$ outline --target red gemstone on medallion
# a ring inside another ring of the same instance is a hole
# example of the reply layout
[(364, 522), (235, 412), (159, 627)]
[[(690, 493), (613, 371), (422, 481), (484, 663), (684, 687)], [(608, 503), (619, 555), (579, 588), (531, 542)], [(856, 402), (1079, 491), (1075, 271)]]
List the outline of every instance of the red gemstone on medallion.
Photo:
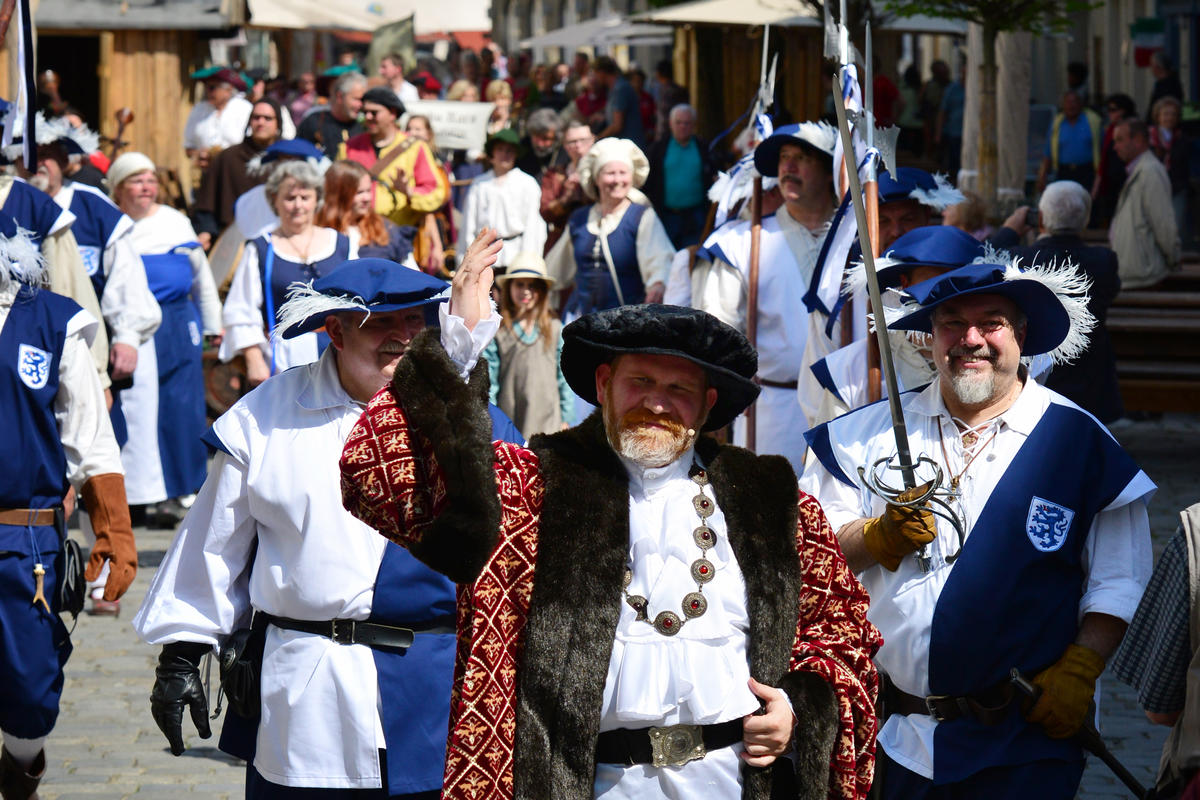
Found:
[(693, 600), (690, 605), (693, 609), (699, 608), (699, 602)]
[(665, 627), (669, 628), (673, 626), (673, 622), (670, 618), (666, 618), (662, 620), (661, 624)]

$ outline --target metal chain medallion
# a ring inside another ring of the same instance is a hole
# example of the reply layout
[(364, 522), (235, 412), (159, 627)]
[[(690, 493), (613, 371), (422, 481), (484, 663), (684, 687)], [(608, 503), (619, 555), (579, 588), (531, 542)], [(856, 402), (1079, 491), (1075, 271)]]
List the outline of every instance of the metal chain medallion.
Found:
[(652, 625), (658, 633), (664, 636), (674, 636), (688, 620), (695, 619), (705, 614), (708, 608), (708, 601), (702, 593), (703, 587), (715, 577), (716, 567), (704, 556), (716, 544), (716, 534), (707, 524), (707, 519), (715, 512), (715, 504), (704, 492), (704, 487), (709, 484), (706, 471), (698, 465), (694, 465), (689, 473), (690, 479), (697, 485), (698, 493), (692, 500), (693, 506), (700, 519), (700, 525), (693, 530), (693, 540), (700, 549), (700, 556), (691, 564), (690, 573), (697, 586), (696, 591), (687, 593), (681, 601), (682, 617), (671, 611), (661, 611), (651, 620), (648, 613), (648, 599), (640, 595), (630, 595), (628, 591), (633, 575), (631, 567), (626, 569), (623, 581), (623, 591), (627, 604), (636, 611), (636, 620)]

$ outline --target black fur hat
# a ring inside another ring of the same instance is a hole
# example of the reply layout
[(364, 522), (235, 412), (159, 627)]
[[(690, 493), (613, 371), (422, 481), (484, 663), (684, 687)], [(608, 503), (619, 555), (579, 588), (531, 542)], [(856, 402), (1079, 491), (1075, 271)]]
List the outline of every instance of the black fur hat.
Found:
[(757, 398), (760, 390), (752, 379), (757, 369), (757, 353), (742, 333), (701, 310), (667, 305), (650, 304), (624, 306), (587, 315), (563, 328), (562, 371), (572, 390), (590, 403), (598, 405), (595, 383), (595, 368), (624, 353), (668, 355), (684, 358), (702, 367), (707, 375), (711, 386), (717, 390), (717, 399), (703, 430), (715, 430), (728, 424)]

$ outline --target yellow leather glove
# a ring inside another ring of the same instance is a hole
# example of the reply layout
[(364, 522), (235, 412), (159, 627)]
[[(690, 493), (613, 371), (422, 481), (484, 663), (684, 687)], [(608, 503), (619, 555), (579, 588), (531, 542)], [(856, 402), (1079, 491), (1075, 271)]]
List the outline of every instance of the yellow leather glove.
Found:
[(110, 571), (104, 589), (103, 600), (114, 601), (120, 598), (131, 585), (137, 571), (137, 554), (126, 495), (123, 474), (108, 473), (93, 476), (84, 483), (81, 490), (82, 498), (96, 536), (96, 542), (91, 551), (85, 573), (85, 580), (93, 581), (99, 578), (105, 560), (110, 561)]
[[(889, 571), (895, 571), (904, 557), (932, 541), (936, 535), (936, 523), (934, 515), (927, 507), (910, 508), (889, 503), (882, 515), (866, 522), (863, 530), (864, 544), (873, 557)], [(906, 502), (921, 496), (927, 491), (930, 483), (901, 492), (897, 499)]]
[(1043, 726), (1049, 736), (1055, 739), (1066, 739), (1076, 734), (1085, 722), (1094, 696), (1096, 681), (1105, 668), (1105, 660), (1097, 653), (1089, 648), (1076, 644), (1070, 644), (1057, 662), (1036, 676), (1032, 682), (1043, 690), (1037, 701), (1026, 712), (1026, 720)]

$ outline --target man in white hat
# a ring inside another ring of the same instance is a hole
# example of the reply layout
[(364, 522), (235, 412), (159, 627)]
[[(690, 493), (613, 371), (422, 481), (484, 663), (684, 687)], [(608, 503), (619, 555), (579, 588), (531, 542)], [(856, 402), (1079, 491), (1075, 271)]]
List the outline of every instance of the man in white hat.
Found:
[[(870, 593), (870, 618), (885, 637), (875, 661), (890, 682), (883, 691), (886, 719), (879, 736), (883, 798), (1026, 797), (1073, 799), (1083, 770), (1083, 751), (1073, 738), (1090, 715), (1096, 681), (1134, 613), (1150, 572), (1151, 557), (1147, 503), (1156, 487), (1103, 427), (1077, 405), (1031, 380), (1021, 358), (1046, 353), (1052, 359), (1070, 359), (1083, 351), (1094, 320), (1087, 310), (1086, 280), (1069, 265), (1021, 270), (1012, 263), (971, 263), (908, 288), (910, 312), (889, 327), (930, 333), (937, 376), (924, 390), (905, 393), (901, 400), (911, 453), (927, 460), (917, 470), (916, 483), (931, 480), (935, 463), (943, 478), (933, 509), (954, 512), (958, 525), (932, 513), (925, 484), (888, 503), (868, 489), (858, 470), (862, 466), (892, 486), (903, 486), (898, 469), (882, 465), (897, 452), (888, 403), (872, 404), (810, 430), (811, 457), (800, 486), (819, 497), (848, 560)], [(1014, 690), (1009, 671), (1015, 668), (1026, 674), (1041, 691), (1035, 704)]]
[[(764, 176), (777, 177), (784, 204), (775, 215), (763, 219), (758, 260), (756, 325), (759, 372), (755, 379), (764, 389), (755, 407), (757, 452), (783, 454), (798, 473), (802, 468), (804, 449), (803, 431), (808, 427), (795, 395), (809, 328), (808, 313), (802, 303), (833, 213), (832, 177), (835, 130), (823, 123), (800, 123), (779, 128), (754, 150), (755, 168)], [(692, 304), (741, 330), (746, 330), (750, 273), (751, 223), (747, 221), (722, 227), (706, 240), (692, 277)], [(746, 420), (742, 416), (735, 425), (735, 442), (746, 443)]]

